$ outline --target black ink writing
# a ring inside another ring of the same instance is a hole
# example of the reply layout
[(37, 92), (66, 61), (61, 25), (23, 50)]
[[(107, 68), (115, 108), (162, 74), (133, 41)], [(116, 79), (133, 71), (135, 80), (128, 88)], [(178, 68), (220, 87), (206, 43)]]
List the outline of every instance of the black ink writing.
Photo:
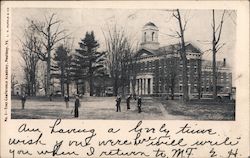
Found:
[(234, 152), (233, 149), (231, 149), (228, 153), (228, 158), (232, 158), (230, 157), (236, 158), (238, 153), (238, 149), (237, 148)]
[(198, 140), (190, 146), (201, 146), (205, 145), (214, 146), (219, 146), (223, 145), (228, 146), (234, 146), (238, 144), (239, 142), (238, 140), (241, 139), (240, 137), (236, 138), (238, 139), (237, 141), (233, 142), (229, 140), (231, 139), (228, 137), (227, 136), (224, 140), (220, 141), (204, 140)]
[(98, 156), (139, 156), (144, 157), (148, 157), (151, 156), (145, 153), (146, 152), (138, 151), (122, 151), (119, 147), (118, 149), (114, 149), (107, 151), (102, 151), (100, 155)]
[(188, 158), (192, 155), (193, 150), (196, 150), (198, 148), (188, 148), (186, 149), (175, 149), (171, 150), (175, 153), (172, 155), (172, 157), (179, 158), (187, 157)]
[(189, 123), (185, 124), (185, 126), (179, 128), (181, 129), (175, 133), (178, 134), (180, 133), (185, 134), (206, 134), (213, 135), (217, 133), (215, 132), (210, 128), (211, 129), (192, 129), (191, 126), (190, 126), (187, 124)]
[(136, 126), (137, 127), (135, 127), (128, 131), (131, 132), (137, 132), (142, 133), (144, 131), (147, 133), (151, 133), (149, 132), (154, 133), (155, 133), (155, 128), (145, 128), (139, 127), (142, 125), (142, 121), (139, 121)]
[(15, 149), (11, 149), (10, 148), (9, 153), (12, 154), (12, 158), (15, 158), (16, 155), (14, 154), (21, 155), (33, 155), (29, 152), (31, 151), (25, 150), (26, 151), (22, 150), (18, 150), (16, 151)]
[(90, 147), (90, 152), (87, 152), (87, 155), (90, 156), (94, 155), (95, 151), (95, 148), (94, 147)]
[(156, 150), (153, 150), (154, 153), (155, 151), (155, 157), (159, 157), (164, 158), (168, 156), (165, 154), (165, 150), (160, 150), (160, 148)]
[(54, 149), (49, 151), (47, 150), (37, 151), (38, 155), (44, 155), (51, 154), (53, 156), (70, 155), (80, 155), (74, 151), (70, 152), (66, 151), (61, 151), (60, 153), (59, 149), (61, 148), (63, 141), (64, 140), (57, 142), (56, 140), (56, 143), (53, 148)]
[(131, 141), (125, 140), (119, 140), (121, 139), (115, 140), (110, 139), (108, 140), (104, 141), (106, 140), (100, 141), (99, 142), (99, 146), (103, 146), (102, 145), (104, 146), (109, 145), (113, 146), (120, 145), (130, 145), (133, 143)]
[(31, 139), (26, 140), (24, 139), (10, 138), (9, 141), (9, 145), (14, 145), (18, 144), (25, 145), (40, 145), (38, 144), (43, 145), (47, 145), (41, 141), (42, 135), (44, 134), (40, 133), (39, 137), (35, 140)]
[(57, 119), (54, 123), (53, 126), (49, 126), (50, 129), (51, 127), (51, 132), (50, 132), (51, 134), (55, 133), (59, 133), (63, 134), (64, 133), (68, 134), (75, 133), (91, 133), (92, 135), (96, 135), (95, 133), (95, 129), (89, 129), (91, 130), (83, 129), (78, 129), (72, 128), (74, 129), (69, 129), (57, 128), (57, 126), (59, 126), (61, 122), (61, 119)]
[(18, 128), (18, 132), (37, 132), (41, 133), (40, 129), (38, 128), (33, 129), (35, 128), (28, 128), (26, 123), (25, 123), (23, 124)]
[(217, 155), (214, 149), (215, 148), (212, 148), (209, 153), (211, 154), (210, 157), (216, 157)]
[(120, 129), (114, 130), (114, 128), (109, 128), (108, 131), (108, 133), (116, 133), (120, 131)]

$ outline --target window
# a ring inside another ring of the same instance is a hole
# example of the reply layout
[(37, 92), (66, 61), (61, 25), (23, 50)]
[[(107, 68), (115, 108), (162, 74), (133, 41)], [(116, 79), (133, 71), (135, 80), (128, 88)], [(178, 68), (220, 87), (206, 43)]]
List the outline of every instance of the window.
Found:
[(146, 32), (144, 32), (144, 42), (146, 42)]
[(183, 63), (182, 59), (181, 61), (180, 59), (180, 65), (184, 64)]
[(197, 92), (197, 86), (194, 86), (194, 92)]
[(155, 32), (152, 32), (152, 41), (154, 41), (154, 36)]

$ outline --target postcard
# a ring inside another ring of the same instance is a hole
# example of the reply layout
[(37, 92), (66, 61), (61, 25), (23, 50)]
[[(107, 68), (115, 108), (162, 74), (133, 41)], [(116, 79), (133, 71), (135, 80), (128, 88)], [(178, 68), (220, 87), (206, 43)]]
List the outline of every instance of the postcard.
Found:
[(173, 158), (210, 158), (214, 157), (231, 158), (247, 158), (249, 154), (249, 52), (249, 1), (234, 1), (230, 2), (220, 1), (74, 1), (2, 1), (1, 6), (1, 151), (1, 157), (8, 158), (72, 157), (76, 158), (97, 157), (122, 158), (126, 157)]

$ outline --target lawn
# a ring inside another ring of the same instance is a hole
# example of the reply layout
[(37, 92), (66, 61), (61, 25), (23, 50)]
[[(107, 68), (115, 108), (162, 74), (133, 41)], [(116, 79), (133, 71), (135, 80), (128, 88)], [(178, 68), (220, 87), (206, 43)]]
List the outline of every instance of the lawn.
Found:
[(192, 120), (235, 120), (235, 103), (231, 101), (219, 102), (210, 101), (194, 100), (189, 102), (185, 104), (181, 101), (177, 100), (161, 100), (162, 103), (164, 107), (169, 114), (175, 115), (179, 115), (191, 117)]
[[(215, 102), (200, 100), (193, 100), (186, 104), (178, 100), (164, 100), (155, 98), (148, 99), (148, 100), (144, 98), (142, 104), (142, 113), (138, 113), (137, 105), (135, 100), (131, 100), (131, 109), (127, 110), (125, 101), (124, 97), (122, 100), (121, 107), (121, 112), (116, 112), (115, 101), (115, 97), (91, 97), (87, 98), (81, 98), (81, 106), (79, 110), (79, 119), (93, 120), (97, 119), (106, 120), (235, 120), (235, 104), (231, 102)], [(53, 98), (53, 101), (49, 101), (48, 98), (28, 98), (24, 110), (21, 109), (21, 101), (13, 98), (11, 102), (12, 103), (11, 114), (11, 119), (54, 119), (58, 118), (69, 119), (75, 119), (71, 112), (74, 106), (74, 99), (71, 98), (69, 105), (71, 107), (66, 108), (63, 98)]]
[[(121, 108), (121, 112), (116, 112), (115, 99), (114, 97), (91, 97), (87, 98), (81, 98), (81, 106), (79, 109), (79, 119), (87, 119), (85, 120), (94, 119), (99, 119), (104, 120), (102, 119), (115, 120), (155, 120), (159, 119), (160, 120), (164, 119), (162, 112), (158, 105), (157, 105), (150, 100), (144, 101), (142, 105), (142, 113), (138, 113), (137, 104), (136, 106), (136, 101), (132, 100), (131, 103), (131, 109), (127, 110), (126, 106), (125, 99), (122, 99)], [(23, 111), (21, 108), (21, 101), (16, 99), (12, 99), (12, 103), (11, 116), (12, 119), (54, 119), (58, 118), (69, 119), (76, 119), (72, 116), (75, 114), (71, 113), (74, 106), (74, 99), (71, 99), (69, 104), (70, 108), (66, 108), (65, 104), (62, 98), (54, 98), (52, 102), (45, 98), (28, 98)]]

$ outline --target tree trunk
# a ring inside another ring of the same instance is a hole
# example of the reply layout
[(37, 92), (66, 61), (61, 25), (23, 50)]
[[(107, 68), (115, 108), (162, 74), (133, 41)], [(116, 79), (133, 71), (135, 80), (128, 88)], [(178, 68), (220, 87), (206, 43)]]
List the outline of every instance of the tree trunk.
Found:
[(217, 99), (217, 79), (216, 64), (216, 39), (215, 35), (216, 31), (215, 28), (215, 24), (214, 9), (213, 11), (213, 37), (212, 48), (213, 56), (212, 65), (213, 69), (212, 67), (213, 75), (213, 99)]
[(61, 86), (60, 84), (61, 88), (62, 96), (64, 96), (64, 85), (63, 78), (61, 78), (61, 83), (60, 81)]
[(67, 85), (66, 83), (67, 89), (67, 94), (69, 97), (69, 82), (67, 80)]
[(79, 94), (79, 85), (77, 81), (76, 84), (77, 94)]
[(189, 96), (188, 91), (188, 83), (187, 68), (187, 61), (186, 57), (183, 57), (183, 70), (182, 68), (183, 74), (182, 73), (183, 77), (183, 96), (184, 102), (186, 102), (190, 99), (189, 98), (188, 94)]
[(51, 43), (50, 38), (51, 40), (50, 30), (50, 26), (48, 26), (47, 30), (48, 34), (47, 43), (47, 55), (48, 53), (47, 62), (47, 96), (50, 96), (52, 94), (51, 91), (50, 87), (51, 85), (51, 79), (50, 81), (51, 76), (50, 72), (51, 68)]
[(188, 91), (188, 83), (187, 68), (187, 64), (186, 51), (185, 47), (184, 32), (182, 25), (182, 22), (179, 10), (177, 9), (178, 18), (180, 30), (181, 46), (181, 58), (183, 62), (183, 67), (182, 71), (183, 79), (182, 77), (183, 81), (183, 101), (186, 102), (189, 100)]
[(90, 88), (90, 96), (94, 96), (93, 95), (94, 91), (93, 93), (94, 89), (93, 78), (91, 75), (89, 80)]
[(171, 100), (174, 100), (174, 86), (171, 86)]
[(48, 53), (47, 66), (47, 76), (46, 85), (47, 89), (46, 94), (48, 96), (50, 96), (51, 92), (50, 85), (51, 87), (50, 78), (50, 74), (51, 62), (50, 57), (51, 59), (50, 50), (51, 49), (48, 49)]
[(114, 77), (113, 91), (113, 93), (116, 97), (118, 94), (118, 78), (117, 73)]

